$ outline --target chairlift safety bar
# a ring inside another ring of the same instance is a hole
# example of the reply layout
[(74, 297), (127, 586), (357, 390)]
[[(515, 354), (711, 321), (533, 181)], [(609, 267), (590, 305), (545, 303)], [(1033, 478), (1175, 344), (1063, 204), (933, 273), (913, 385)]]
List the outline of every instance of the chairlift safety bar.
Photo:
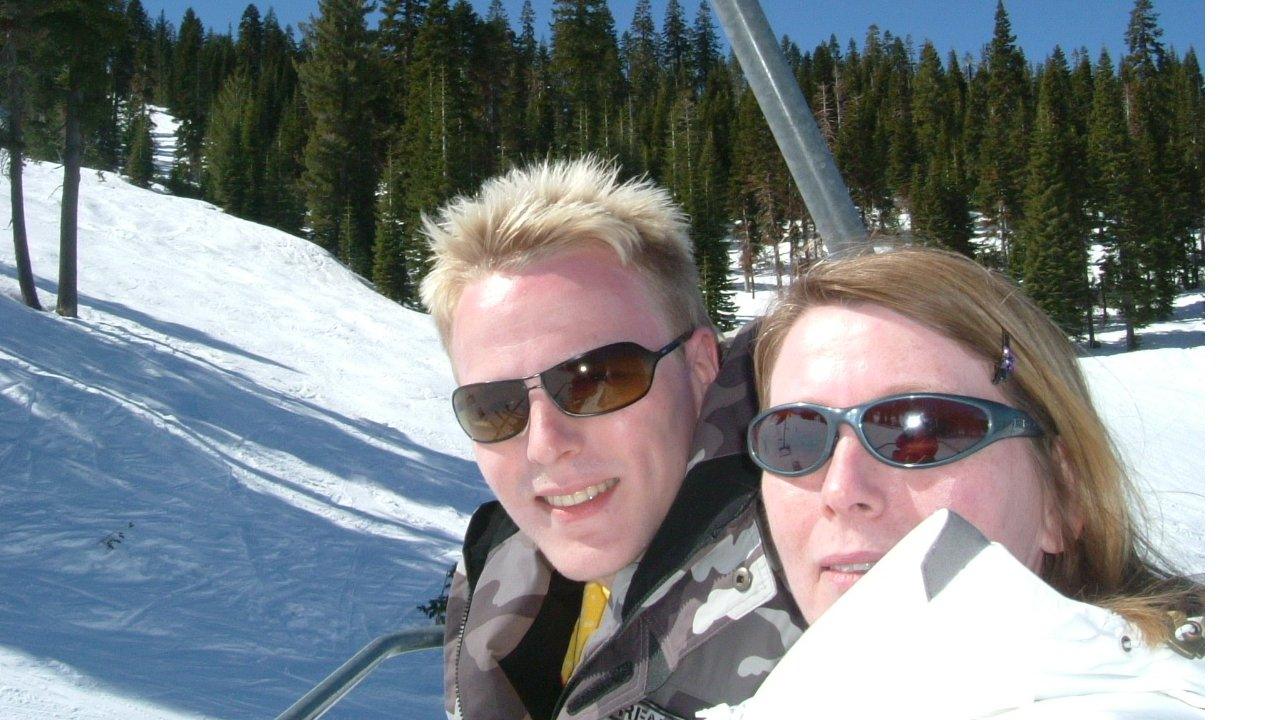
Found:
[(360, 682), (384, 659), (407, 653), (443, 646), (444, 625), (433, 625), (384, 635), (372, 641), (318, 685), (276, 718), (279, 720), (312, 720), (321, 716)]

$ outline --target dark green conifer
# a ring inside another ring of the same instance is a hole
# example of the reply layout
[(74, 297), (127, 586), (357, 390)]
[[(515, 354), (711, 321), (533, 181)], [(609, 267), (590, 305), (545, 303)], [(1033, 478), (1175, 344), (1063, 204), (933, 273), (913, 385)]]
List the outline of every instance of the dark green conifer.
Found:
[(1087, 230), (1084, 221), (1080, 181), (1084, 173), (1084, 157), (1073, 119), (1073, 99), (1065, 54), (1056, 48), (1042, 71), (1027, 179), (1026, 214), (1017, 247), (1023, 254), (1012, 263), (1021, 269), (1024, 289), (1070, 336), (1084, 335), (1091, 312), (1088, 272)]
[(155, 145), (151, 134), (154, 128), (150, 113), (141, 93), (141, 82), (135, 81), (136, 94), (132, 96), (129, 111), (129, 128), (127, 134), (126, 158), (124, 172), (131, 182), (142, 187), (149, 187), (155, 172), (154, 156), (155, 152)]
[(982, 80), (983, 97), (980, 115), (971, 117), (975, 123), (982, 123), (981, 134), (975, 162), (971, 165), (976, 179), (975, 200), (990, 224), (987, 234), (997, 241), (1004, 260), (1016, 276), (1018, 268), (1011, 263), (1014, 231), (1022, 216), (1028, 141), (1030, 136), (1030, 101), (1031, 91), (1025, 59), (1021, 50), (1017, 47), (1010, 20), (1002, 1), (997, 1), (993, 40), (984, 50), (983, 64), (986, 72)]
[(337, 254), (339, 259), (366, 277), (372, 272), (372, 247), (375, 231), (375, 192), (380, 164), (375, 141), (379, 126), (376, 99), (368, 90), (378, 85), (377, 58), (372, 36), (364, 22), (370, 7), (366, 0), (321, 0), (318, 18), (310, 28), (307, 40), (311, 56), (298, 67), (299, 80), (314, 122), (305, 152), (303, 181), (308, 201), (308, 223), (313, 241)]
[(251, 80), (244, 74), (238, 73), (227, 80), (212, 106), (202, 153), (205, 167), (205, 186), (209, 199), (233, 215), (243, 215), (249, 202), (250, 186), (250, 155), (245, 152), (244, 141), (247, 135), (248, 111), (253, 100)]
[(1105, 255), (1102, 264), (1101, 291), (1103, 302), (1120, 308), (1125, 323), (1127, 348), (1137, 349), (1135, 329), (1148, 324), (1159, 316), (1159, 299), (1152, 278), (1154, 262), (1152, 237), (1158, 231), (1154, 218), (1154, 203), (1133, 150), (1133, 142), (1128, 131), (1122, 86), (1115, 73), (1109, 54), (1105, 50), (1100, 54), (1095, 73), (1095, 85), (1087, 148), (1090, 172), (1094, 179), (1096, 203), (1092, 215), (1093, 235), (1103, 246)]
[(669, 0), (665, 10), (661, 43), (662, 61), (668, 75), (674, 79), (677, 85), (682, 87), (692, 82), (692, 52), (690, 31), (684, 15), (684, 10), (679, 0)]

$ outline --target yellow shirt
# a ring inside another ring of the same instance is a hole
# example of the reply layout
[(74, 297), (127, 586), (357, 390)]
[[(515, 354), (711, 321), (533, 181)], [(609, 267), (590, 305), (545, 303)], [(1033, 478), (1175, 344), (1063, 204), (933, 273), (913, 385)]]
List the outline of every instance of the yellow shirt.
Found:
[(571, 636), (569, 646), (562, 664), (561, 677), (563, 683), (567, 683), (582, 658), (582, 653), (590, 637), (598, 629), (610, 596), (610, 589), (596, 582), (587, 582), (584, 587), (582, 604), (580, 614)]

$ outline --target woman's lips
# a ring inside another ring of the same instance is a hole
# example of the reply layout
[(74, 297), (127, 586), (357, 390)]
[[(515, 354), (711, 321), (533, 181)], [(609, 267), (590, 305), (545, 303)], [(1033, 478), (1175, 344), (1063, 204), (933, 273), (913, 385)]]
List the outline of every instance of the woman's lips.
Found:
[(863, 552), (844, 554), (834, 554), (824, 557), (819, 564), (821, 570), (840, 573), (855, 574), (866, 573), (883, 557), (883, 553)]

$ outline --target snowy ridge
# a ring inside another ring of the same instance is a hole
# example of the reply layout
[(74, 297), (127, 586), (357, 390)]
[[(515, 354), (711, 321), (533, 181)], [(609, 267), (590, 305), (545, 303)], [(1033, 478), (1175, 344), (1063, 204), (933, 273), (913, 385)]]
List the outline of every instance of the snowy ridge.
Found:
[[(425, 620), (416, 607), (437, 593), (473, 509), (489, 497), (449, 407), (452, 374), (431, 319), (383, 299), (316, 245), (272, 229), (235, 219), (206, 203), (140, 189), (111, 173), (84, 172), (81, 191), (80, 320), (32, 312), (21, 306), (10, 241), (0, 245), (0, 718), (89, 718), (268, 717), (276, 715), (374, 636)], [(1177, 318), (1144, 334), (1145, 352), (1113, 355), (1123, 331), (1108, 327), (1101, 356), (1083, 360), (1098, 403), (1143, 492), (1160, 547), (1189, 573), (1204, 569), (1204, 297), (1185, 296)], [(339, 718), (440, 717), (441, 655), (428, 651), (388, 662), (328, 715)], [(45, 308), (54, 306), (61, 169), (36, 162), (26, 167), (26, 206), (35, 274)], [(761, 290), (739, 313), (754, 316), (768, 302), (772, 271), (761, 269)], [(0, 207), (0, 227), (8, 227), (8, 203)]]

